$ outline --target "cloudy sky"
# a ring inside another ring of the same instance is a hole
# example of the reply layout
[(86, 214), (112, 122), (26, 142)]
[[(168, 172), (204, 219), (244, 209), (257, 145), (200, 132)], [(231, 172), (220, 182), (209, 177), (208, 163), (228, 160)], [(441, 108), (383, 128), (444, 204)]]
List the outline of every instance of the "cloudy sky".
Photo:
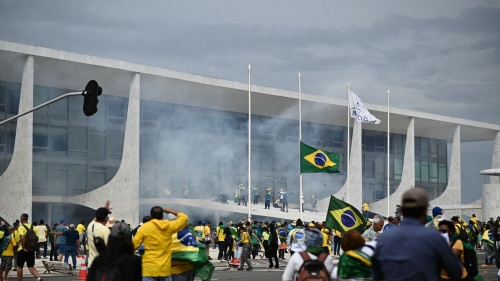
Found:
[[(355, 1), (205, 1), (36, 1), (0, 0), (0, 40), (11, 41), (151, 65), (208, 76), (246, 82), (246, 66), (252, 63), (252, 81), (256, 84), (296, 91), (297, 72), (301, 72), (306, 93), (344, 98), (346, 84), (351, 83), (355, 92), (367, 103), (385, 104), (385, 91), (391, 89), (391, 106), (498, 124), (500, 119), (500, 1)], [(462, 144), (463, 202), (469, 202), (479, 198), (481, 185), (486, 179), (476, 174), (481, 169), (489, 168), (491, 161), (492, 142), (477, 144)]]

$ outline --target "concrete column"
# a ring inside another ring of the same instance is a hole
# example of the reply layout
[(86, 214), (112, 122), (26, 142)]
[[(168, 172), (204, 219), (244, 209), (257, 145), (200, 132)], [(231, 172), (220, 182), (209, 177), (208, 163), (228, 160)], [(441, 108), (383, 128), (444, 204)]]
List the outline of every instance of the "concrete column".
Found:
[(67, 202), (83, 205), (95, 209), (102, 207), (107, 199), (111, 200), (112, 214), (117, 220), (124, 220), (132, 225), (139, 225), (139, 171), (140, 157), (139, 153), (140, 149), (140, 73), (135, 73), (132, 79), (129, 98), (124, 140), (124, 144), (121, 164), (114, 178), (109, 182), (103, 186), (90, 192), (68, 198)]
[[(344, 197), (349, 203), (357, 208), (360, 208), (362, 204), (362, 123), (355, 121), (353, 123), (353, 133), (351, 141), (350, 162), (348, 164), (350, 168), (350, 174), (344, 185), (338, 192), (334, 194), (335, 197), (341, 199)], [(323, 199), (318, 202), (318, 209), (323, 210), (328, 208), (330, 198), (328, 197)], [(350, 181), (350, 188), (349, 192), (347, 192), (348, 180)]]
[[(500, 200), (500, 177), (496, 176), (490, 176), (490, 184), (483, 184), (482, 203), (482, 209), (483, 215), (482, 220), (487, 221), (491, 217), (496, 218), (500, 212), (500, 206), (498, 203)], [(500, 132), (497, 132), (495, 139), (494, 147), (493, 151), (491, 168), (496, 169), (500, 168)]]
[[(9, 165), (4, 173), (0, 178), (0, 190), (3, 194), (0, 198), (0, 206), (11, 206), (6, 208), (2, 208), (2, 216), (8, 223), (12, 223), (20, 217), (21, 213), (27, 213), (30, 217), (30, 222), (32, 218), (32, 153), (33, 131), (33, 114), (31, 113), (17, 119), (17, 124), (15, 142), (13, 156)], [(33, 105), (34, 58), (32, 56), (27, 56), (23, 71), (20, 96), (19, 113), (32, 109)]]
[(460, 132), (460, 126), (457, 124), (454, 134), (452, 148), (452, 152), (449, 170), (448, 185), (442, 195), (435, 199), (429, 202), (431, 208), (434, 206), (439, 206), (444, 209), (446, 209), (446, 205), (461, 205), (461, 156), (460, 149), (461, 145)]
[[(390, 208), (392, 208), (389, 213), (392, 215), (394, 214), (397, 204), (400, 204), (402, 194), (407, 190), (415, 186), (415, 145), (414, 122), (414, 118), (410, 118), (409, 123), (407, 129), (405, 149), (404, 160), (403, 165), (402, 177), (401, 181), (398, 187), (393, 194), (390, 195)], [(371, 211), (385, 216), (388, 212), (387, 208), (387, 197), (383, 199), (370, 204)]]

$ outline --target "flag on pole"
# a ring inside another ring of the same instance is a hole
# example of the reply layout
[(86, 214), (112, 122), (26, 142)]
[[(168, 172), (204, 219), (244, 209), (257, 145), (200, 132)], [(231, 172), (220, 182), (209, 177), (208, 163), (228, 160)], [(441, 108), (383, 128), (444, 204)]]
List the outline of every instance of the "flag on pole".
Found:
[(349, 95), (349, 101), (350, 113), (351, 117), (356, 119), (358, 121), (364, 123), (379, 124), (381, 121), (370, 113), (361, 100), (356, 94), (349, 89), (348, 91)]
[(307, 145), (301, 141), (300, 144), (300, 173), (316, 173), (320, 172), (331, 173), (339, 173), (339, 154), (331, 152), (326, 152)]
[(332, 196), (331, 196), (325, 224), (326, 227), (337, 230), (343, 233), (350, 230), (356, 230), (361, 233), (362, 233), (365, 228), (366, 222), (365, 218), (362, 215), (356, 208), (351, 205)]

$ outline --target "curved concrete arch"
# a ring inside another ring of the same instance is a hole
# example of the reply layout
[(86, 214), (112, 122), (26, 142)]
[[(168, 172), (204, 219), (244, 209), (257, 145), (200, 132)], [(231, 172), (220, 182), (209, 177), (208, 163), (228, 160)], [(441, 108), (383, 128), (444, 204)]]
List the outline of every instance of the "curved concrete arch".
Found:
[(449, 171), (448, 184), (444, 192), (440, 196), (429, 202), (430, 207), (436, 206), (440, 206), (442, 209), (446, 209), (446, 206), (455, 205), (461, 205), (461, 146), (460, 129), (460, 125), (457, 125), (454, 132), (452, 147), (452, 151)]
[[(500, 177), (496, 176), (490, 176), (490, 184), (483, 184), (482, 201), (483, 220), (486, 221), (491, 217), (495, 218), (500, 212), (500, 207), (498, 203), (500, 200)], [(491, 169), (500, 169), (500, 132), (497, 132), (495, 139), (494, 147), (493, 151)]]
[[(404, 164), (402, 174), (402, 179), (397, 189), (391, 194), (389, 198), (390, 208), (394, 208), (395, 211), (395, 206), (400, 203), (401, 197), (404, 192), (409, 189), (415, 186), (415, 145), (414, 122), (414, 118), (410, 118), (407, 130), (406, 139), (404, 158)], [(372, 212), (378, 213), (384, 215), (393, 215), (388, 207), (387, 196), (386, 198), (372, 203), (370, 207)]]
[[(345, 198), (348, 203), (358, 208), (362, 206), (362, 123), (355, 121), (353, 125), (353, 133), (351, 141), (351, 146), (349, 169), (350, 174), (343, 186), (338, 192), (333, 195), (338, 199)], [(319, 200), (317, 209), (323, 210), (327, 210), (329, 205), (330, 198), (329, 197)], [(350, 180), (349, 191), (348, 190), (348, 180)]]
[[(33, 112), (17, 119), (17, 124), (15, 142), (13, 154), (10, 164), (5, 171), (0, 177), (0, 189), (3, 193), (0, 197), (0, 202), (1, 206), (13, 206), (11, 202), (16, 202), (15, 207), (9, 208), (2, 208), (2, 215), (7, 221), (11, 223), (20, 217), (21, 213), (26, 213), (32, 218), (32, 164), (33, 122)], [(34, 59), (31, 55), (27, 56), (23, 71), (22, 78), (19, 108), (18, 113), (29, 111), (33, 106)]]
[(139, 190), (140, 140), (140, 73), (135, 73), (131, 82), (126, 124), (125, 129), (123, 152), (120, 166), (115, 176), (106, 184), (90, 192), (76, 196), (66, 197), (64, 202), (77, 204), (96, 209), (103, 206), (107, 199), (111, 200), (113, 216), (121, 220), (123, 219), (132, 225), (137, 225), (139, 222)]

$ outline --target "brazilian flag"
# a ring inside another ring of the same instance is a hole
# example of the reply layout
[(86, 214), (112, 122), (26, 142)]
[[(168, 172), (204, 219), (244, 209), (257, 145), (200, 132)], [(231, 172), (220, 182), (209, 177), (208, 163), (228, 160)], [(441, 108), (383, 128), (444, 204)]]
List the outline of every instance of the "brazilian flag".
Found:
[(351, 205), (332, 196), (331, 196), (325, 224), (326, 227), (337, 230), (343, 233), (350, 230), (356, 230), (361, 233), (364, 231), (366, 223), (365, 219), (362, 215), (356, 208)]
[(339, 173), (339, 154), (335, 153), (326, 152), (307, 145), (301, 141), (300, 146), (300, 173), (319, 173), (323, 172), (328, 173)]

